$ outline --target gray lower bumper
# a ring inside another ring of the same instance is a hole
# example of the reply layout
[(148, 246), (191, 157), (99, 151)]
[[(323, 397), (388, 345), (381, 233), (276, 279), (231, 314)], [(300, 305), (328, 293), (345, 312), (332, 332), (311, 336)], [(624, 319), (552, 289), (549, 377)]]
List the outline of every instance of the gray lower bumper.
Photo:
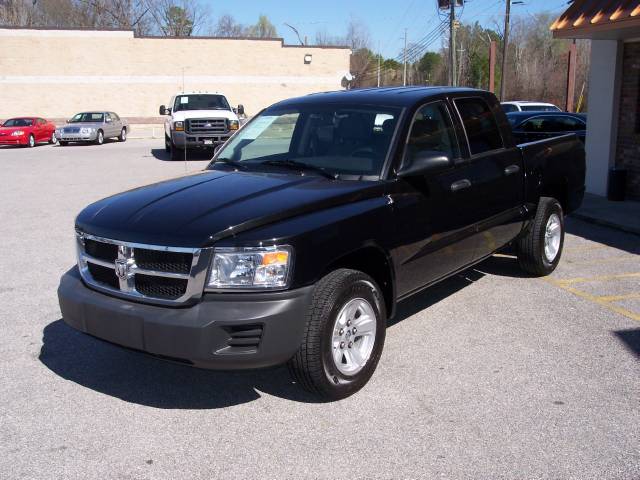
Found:
[(174, 132), (172, 134), (172, 140), (174, 145), (180, 148), (213, 148), (218, 145), (223, 144), (231, 135), (231, 133), (212, 135), (193, 134), (182, 132)]
[(97, 136), (95, 132), (90, 134), (70, 133), (64, 133), (57, 136), (58, 140), (74, 142), (79, 141), (95, 141)]
[(284, 292), (221, 294), (205, 294), (201, 302), (191, 307), (175, 308), (162, 307), (122, 300), (90, 289), (82, 281), (75, 266), (62, 276), (58, 290), (59, 303), (64, 321), (76, 329), (107, 341), (127, 347), (204, 368), (221, 369), (240, 369), (266, 367), (284, 363), (294, 355), (302, 342), (307, 310), (311, 300), (313, 286)]

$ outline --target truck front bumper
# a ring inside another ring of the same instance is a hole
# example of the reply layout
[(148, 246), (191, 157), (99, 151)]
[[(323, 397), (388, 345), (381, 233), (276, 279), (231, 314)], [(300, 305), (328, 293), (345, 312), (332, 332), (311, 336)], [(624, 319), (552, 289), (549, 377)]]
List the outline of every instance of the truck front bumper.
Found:
[(58, 290), (59, 303), (64, 321), (73, 328), (112, 343), (197, 367), (216, 369), (241, 369), (266, 367), (285, 363), (296, 353), (303, 339), (307, 309), (310, 304), (313, 286), (288, 291), (263, 293), (205, 294), (200, 302), (191, 306), (175, 308), (163, 307), (123, 300), (90, 289), (82, 282), (78, 269), (74, 267), (62, 276)]
[(218, 145), (222, 144), (236, 131), (223, 134), (210, 135), (185, 133), (186, 132), (172, 131), (172, 137), (173, 145), (180, 148), (187, 148), (191, 149), (198, 148), (213, 148)]

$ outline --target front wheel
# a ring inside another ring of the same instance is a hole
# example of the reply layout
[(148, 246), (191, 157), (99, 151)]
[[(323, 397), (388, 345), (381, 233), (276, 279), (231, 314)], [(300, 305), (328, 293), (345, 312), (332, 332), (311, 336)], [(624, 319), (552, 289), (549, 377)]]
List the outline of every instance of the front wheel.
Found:
[(525, 235), (518, 240), (517, 253), (519, 264), (527, 272), (537, 276), (543, 276), (552, 273), (560, 261), (564, 240), (564, 220), (562, 207), (556, 199), (548, 197), (542, 197), (539, 202), (536, 214)]
[(127, 132), (126, 128), (122, 128), (120, 135), (118, 137), (118, 141), (123, 142), (125, 142), (127, 138)]
[(98, 130), (95, 142), (98, 145), (102, 145), (104, 142), (104, 134), (102, 130)]
[(315, 287), (311, 304), (307, 315), (304, 339), (297, 353), (289, 362), (289, 368), (294, 380), (306, 389), (328, 400), (335, 400), (344, 398), (356, 392), (366, 384), (375, 370), (382, 352), (386, 330), (386, 313), (383, 299), (380, 291), (374, 280), (362, 272), (349, 269), (339, 269), (323, 277)]
[(32, 134), (30, 134), (28, 138), (28, 142), (27, 146), (30, 148), (33, 148), (35, 145), (36, 144), (34, 135)]
[(172, 144), (170, 150), (171, 161), (177, 161), (184, 160), (185, 158), (185, 150), (179, 148), (174, 145), (176, 144)]
[(54, 145), (58, 142), (57, 137), (55, 132), (54, 131), (51, 135), (49, 142), (50, 144)]

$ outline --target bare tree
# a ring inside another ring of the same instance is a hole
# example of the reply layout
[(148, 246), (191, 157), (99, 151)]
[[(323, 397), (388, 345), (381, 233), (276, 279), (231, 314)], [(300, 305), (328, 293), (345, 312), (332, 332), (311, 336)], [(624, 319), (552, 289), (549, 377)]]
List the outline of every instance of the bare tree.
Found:
[(234, 38), (241, 37), (245, 35), (245, 27), (241, 24), (236, 22), (234, 18), (230, 15), (227, 14), (220, 16), (212, 33), (214, 36)]
[(246, 36), (250, 37), (265, 38), (273, 38), (277, 37), (277, 30), (275, 26), (270, 22), (269, 18), (265, 15), (260, 15), (256, 24), (248, 27), (246, 31)]
[(195, 35), (205, 26), (208, 21), (208, 11), (199, 3), (195, 0), (147, 0), (147, 4), (150, 8), (150, 12), (155, 21), (155, 26), (163, 35), (170, 36), (191, 36)]

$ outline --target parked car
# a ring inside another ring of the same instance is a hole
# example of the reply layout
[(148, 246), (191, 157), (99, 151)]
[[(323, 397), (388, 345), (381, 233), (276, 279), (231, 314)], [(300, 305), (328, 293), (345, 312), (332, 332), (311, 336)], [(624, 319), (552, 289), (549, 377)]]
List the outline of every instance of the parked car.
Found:
[(77, 142), (94, 143), (99, 145), (103, 144), (105, 139), (112, 138), (116, 138), (122, 142), (126, 141), (130, 127), (127, 121), (119, 117), (115, 112), (103, 111), (93, 112), (82, 112), (75, 115), (68, 121), (66, 125), (57, 129), (57, 134), (60, 145), (65, 146), (70, 142)]
[(586, 135), (586, 115), (562, 112), (513, 112), (506, 115), (512, 128), (512, 132), (517, 142), (524, 143), (563, 135), (571, 133), (575, 133), (578, 137), (584, 143)]
[(55, 124), (41, 117), (17, 117), (6, 120), (0, 127), (0, 145), (17, 145), (33, 147), (38, 143), (48, 142), (54, 145), (57, 141)]
[(74, 328), (111, 342), (197, 367), (223, 369), (255, 368), (288, 363), (297, 383), (323, 397), (334, 400), (354, 393), (368, 381), (381, 357), (388, 321), (395, 316), (397, 302), (481, 261), (507, 245), (514, 244), (521, 267), (531, 275), (547, 275), (557, 267), (563, 249), (564, 215), (580, 206), (584, 192), (585, 152), (576, 135), (516, 146), (506, 117), (493, 93), (463, 88), (391, 88), (323, 93), (282, 101), (262, 111), (217, 151), (207, 170), (109, 197), (86, 207), (75, 220), (78, 264), (62, 276), (58, 292), (63, 319)]
[(237, 131), (246, 118), (243, 105), (238, 105), (237, 109), (230, 107), (229, 103), (224, 95), (198, 92), (191, 92), (176, 95), (170, 99), (169, 108), (162, 104), (159, 108), (159, 114), (168, 116), (165, 122), (165, 151), (171, 154), (171, 160), (182, 160), (185, 156), (185, 149), (213, 149), (217, 146), (222, 144)]
[(555, 105), (550, 103), (527, 101), (509, 101), (507, 102), (502, 102), (501, 105), (505, 113), (515, 112), (520, 111), (563, 111)]

